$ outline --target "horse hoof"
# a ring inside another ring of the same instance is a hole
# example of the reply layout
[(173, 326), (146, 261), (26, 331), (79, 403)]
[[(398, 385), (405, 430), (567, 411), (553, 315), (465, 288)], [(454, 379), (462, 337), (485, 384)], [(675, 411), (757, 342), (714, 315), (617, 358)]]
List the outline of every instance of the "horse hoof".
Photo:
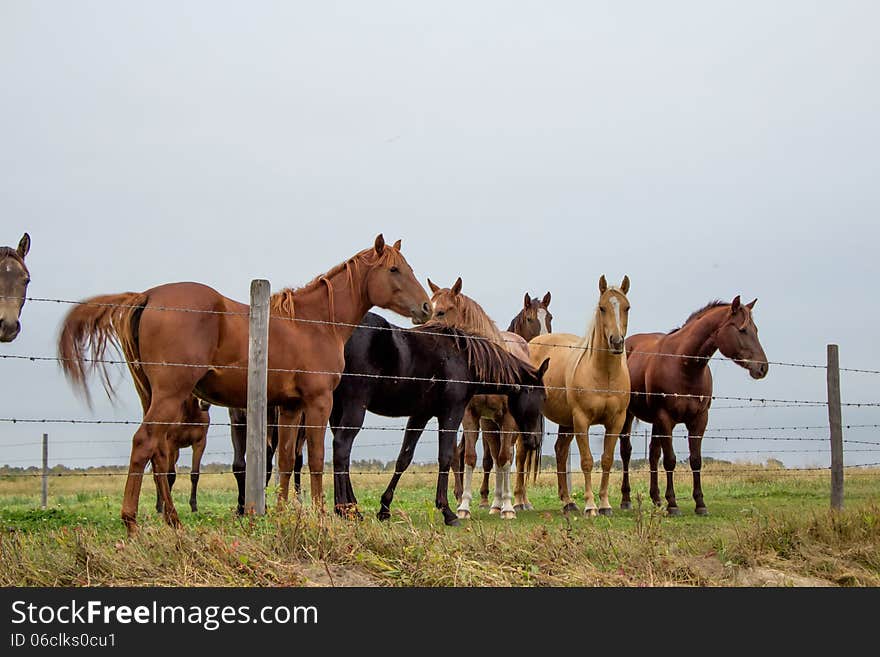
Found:
[(707, 507), (703, 506), (699, 507), (695, 507), (695, 514), (701, 516), (705, 516), (709, 514)]
[(667, 510), (667, 515), (676, 517), (681, 515), (681, 510), (677, 507), (668, 507)]
[(496, 515), (500, 513), (501, 511), (500, 507), (491, 507), (489, 511), (490, 515)]
[(526, 503), (523, 507), (524, 510), (528, 511), (532, 511), (534, 510), (534, 506), (530, 503)]
[(471, 515), (469, 511), (465, 510), (459, 510), (457, 513), (457, 517), (460, 519), (469, 519)]
[(380, 510), (377, 514), (377, 519), (381, 521), (385, 521), (390, 519), (391, 516), (390, 511)]
[(613, 510), (610, 508), (600, 508), (598, 511), (599, 515), (607, 517), (609, 517), (613, 516)]
[(521, 504), (518, 504), (514, 506), (514, 510), (515, 512), (519, 512), (525, 510), (525, 506)]
[(632, 505), (631, 501), (622, 501), (620, 505), (620, 509), (623, 510), (630, 510), (632, 509)]
[(449, 517), (445, 518), (445, 523), (447, 526), (451, 526), (455, 527), (460, 526), (461, 523), (460, 523), (459, 519), (453, 516), (454, 517)]
[(577, 514), (579, 510), (576, 504), (572, 502), (567, 504), (563, 507), (562, 511), (564, 515)]
[(516, 519), (516, 512), (514, 511), (502, 511), (501, 514), (501, 519), (504, 520), (511, 520)]
[(594, 507), (590, 507), (592, 508), (584, 508), (583, 513), (584, 517), (596, 517), (598, 514), (598, 509)]

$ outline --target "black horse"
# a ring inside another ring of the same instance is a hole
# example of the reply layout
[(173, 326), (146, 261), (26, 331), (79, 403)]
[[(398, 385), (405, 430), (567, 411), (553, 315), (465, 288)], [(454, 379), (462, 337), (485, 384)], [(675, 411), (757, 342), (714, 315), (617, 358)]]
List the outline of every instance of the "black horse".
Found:
[[(520, 430), (526, 449), (536, 449), (540, 441), (541, 413), (545, 396), (542, 378), (548, 365), (546, 361), (536, 370), (493, 343), (458, 330), (430, 322), (408, 330), (394, 326), (376, 314), (368, 313), (345, 345), (345, 368), (342, 380), (335, 391), (330, 423), (333, 432), (334, 508), (339, 515), (360, 517), (349, 474), (351, 449), (367, 411), (387, 417), (409, 417), (394, 474), (382, 497), (378, 517), (383, 520), (390, 517), (390, 507), (398, 481), (412, 460), (416, 445), (429, 419), (436, 416), (439, 426), (438, 475), (435, 505), (442, 511), (446, 525), (457, 525), (459, 520), (449, 506), (447, 497), (449, 472), (456, 449), (456, 436), (467, 404), (475, 394), (503, 394), (508, 396), (510, 410)], [(298, 491), (302, 441), (299, 437), (291, 447), (296, 450), (295, 487)], [(242, 439), (244, 431), (233, 431), (233, 440)], [(242, 453), (244, 449), (236, 447), (236, 454)]]

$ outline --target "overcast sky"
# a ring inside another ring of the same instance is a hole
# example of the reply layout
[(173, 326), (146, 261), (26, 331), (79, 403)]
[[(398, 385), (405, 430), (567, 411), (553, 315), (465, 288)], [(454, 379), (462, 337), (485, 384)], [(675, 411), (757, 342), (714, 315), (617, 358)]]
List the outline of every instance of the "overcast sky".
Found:
[[(754, 316), (769, 360), (824, 364), (826, 343), (839, 342), (843, 366), (879, 369), (876, 301), (880, 146), (877, 28), (880, 10), (874, 2), (585, 3), (581, 2), (250, 2), (2, 2), (0, 9), (0, 244), (15, 246), (25, 230), (32, 236), (30, 296), (72, 300), (186, 280), (200, 281), (245, 302), (251, 278), (269, 278), (274, 288), (302, 284), (371, 243), (377, 233), (403, 241), (403, 251), (420, 279), (448, 285), (462, 275), (465, 293), (478, 300), (503, 329), (521, 306), (523, 293), (553, 293), (554, 330), (582, 334), (598, 297), (597, 278), (631, 279), (630, 333), (671, 329), (710, 299), (759, 298)], [(140, 419), (140, 407), (128, 381), (117, 409), (99, 397), (93, 413), (74, 394), (55, 363), (0, 360), (0, 418)], [(36, 464), (41, 432), (50, 432), (52, 464), (126, 463), (134, 427), (0, 424), (0, 464)], [(729, 361), (713, 364), (716, 395), (824, 400), (825, 370), (774, 366), (760, 383)], [(828, 465), (826, 442), (706, 440), (703, 454), (762, 463), (773, 456), (792, 466)], [(741, 428), (828, 425), (825, 408), (712, 409), (709, 432), (743, 435)], [(22, 335), (0, 353), (52, 356), (65, 305), (31, 301), (24, 307)], [(398, 433), (362, 432), (352, 457), (392, 459), (402, 438)], [(844, 401), (880, 401), (880, 376), (843, 374)], [(205, 461), (230, 461), (227, 427), (214, 427)], [(880, 425), (880, 408), (846, 409), (845, 422)], [(856, 452), (866, 446), (846, 444), (847, 464), (879, 462), (880, 452)], [(417, 461), (436, 459), (436, 433), (417, 449)], [(846, 438), (877, 441), (875, 429), (852, 429)], [(825, 430), (751, 433), (825, 437)], [(213, 421), (228, 421), (222, 408), (212, 410)], [(405, 423), (367, 416), (370, 424)]]

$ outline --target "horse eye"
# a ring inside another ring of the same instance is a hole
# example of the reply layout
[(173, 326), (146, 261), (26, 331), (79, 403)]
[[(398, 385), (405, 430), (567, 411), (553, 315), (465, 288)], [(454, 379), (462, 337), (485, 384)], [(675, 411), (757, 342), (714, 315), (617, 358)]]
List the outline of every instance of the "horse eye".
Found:
[(441, 317), (445, 315), (445, 311), (441, 311), (436, 311), (435, 315), (438, 317)]
[(390, 268), (390, 272), (395, 273), (397, 273), (399, 270), (397, 266), (393, 266)]
[(603, 313), (607, 312), (605, 311), (607, 310), (603, 307), (600, 307), (600, 311)]

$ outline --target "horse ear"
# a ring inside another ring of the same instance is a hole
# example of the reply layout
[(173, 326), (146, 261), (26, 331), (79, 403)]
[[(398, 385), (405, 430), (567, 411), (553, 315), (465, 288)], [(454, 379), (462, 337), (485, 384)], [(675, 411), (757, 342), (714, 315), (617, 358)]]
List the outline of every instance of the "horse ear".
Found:
[(374, 244), (374, 248), (378, 256), (383, 253), (385, 246), (384, 236), (380, 233), (376, 238)]
[(537, 370), (538, 379), (543, 380), (544, 375), (549, 367), (550, 360), (549, 356), (547, 359), (546, 357)]
[(17, 250), (18, 254), (23, 260), (29, 251), (30, 247), (30, 239), (29, 235), (26, 231), (22, 237), (19, 243)]
[(739, 310), (741, 303), (740, 295), (737, 295), (733, 300), (731, 304), (731, 314), (735, 314)]
[(745, 305), (750, 309), (751, 310), (752, 310), (756, 304), (757, 300), (757, 298), (756, 297), (753, 301)]
[(441, 289), (438, 285), (434, 284), (429, 277), (427, 280), (430, 288), (433, 294), (437, 292)]
[(451, 291), (454, 296), (460, 294), (462, 287), (462, 281), (461, 277), (458, 277), (454, 285), (452, 286)]
[(607, 282), (605, 277), (604, 274), (600, 276), (599, 283), (599, 288), (600, 294), (604, 294), (604, 293), (607, 289)]
[(524, 309), (528, 309), (531, 305), (531, 298), (527, 291), (524, 296)]
[(394, 243), (393, 247), (397, 250), (400, 251), (401, 247), (401, 239), (399, 239)]
[(551, 298), (551, 293), (548, 291), (544, 296), (542, 300), (543, 305), (548, 308)]
[(630, 281), (627, 275), (625, 275), (622, 282), (620, 287), (621, 291), (625, 294), (627, 294), (630, 288)]

